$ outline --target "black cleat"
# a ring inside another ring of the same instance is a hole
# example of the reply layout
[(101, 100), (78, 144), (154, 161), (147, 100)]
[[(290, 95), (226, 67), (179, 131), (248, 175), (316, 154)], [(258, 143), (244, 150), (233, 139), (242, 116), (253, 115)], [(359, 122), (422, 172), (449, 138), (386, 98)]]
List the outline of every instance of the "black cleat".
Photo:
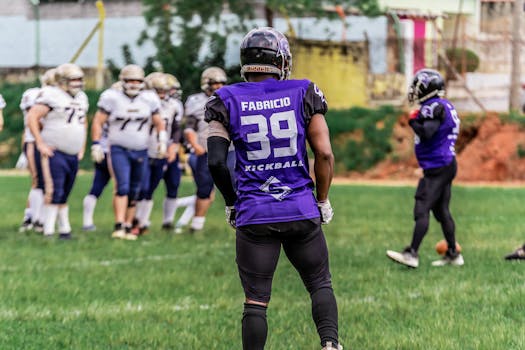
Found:
[(525, 243), (524, 245), (520, 247), (513, 252), (505, 256), (505, 260), (524, 260), (525, 258)]

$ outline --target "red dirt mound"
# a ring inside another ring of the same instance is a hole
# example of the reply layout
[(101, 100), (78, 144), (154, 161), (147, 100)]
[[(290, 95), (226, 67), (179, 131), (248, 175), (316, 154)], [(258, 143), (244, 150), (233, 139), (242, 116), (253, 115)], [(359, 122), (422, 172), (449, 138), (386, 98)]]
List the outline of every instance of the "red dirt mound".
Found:
[[(518, 124), (504, 123), (493, 113), (481, 119), (477, 124), (461, 131), (457, 146), (458, 175), (456, 179), (460, 181), (520, 181), (525, 180), (525, 130), (522, 130)], [(350, 174), (350, 178), (373, 179), (415, 179), (421, 176), (421, 171), (418, 166), (413, 151), (413, 133), (407, 122), (408, 116), (402, 116), (394, 127), (392, 144), (393, 150), (390, 159), (380, 162), (377, 166), (362, 174), (356, 173)]]

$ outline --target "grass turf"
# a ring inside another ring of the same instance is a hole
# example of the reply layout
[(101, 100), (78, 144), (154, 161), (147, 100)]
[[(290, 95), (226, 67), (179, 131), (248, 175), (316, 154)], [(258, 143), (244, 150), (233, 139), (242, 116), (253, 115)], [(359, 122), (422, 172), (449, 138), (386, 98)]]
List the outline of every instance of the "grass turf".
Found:
[[(0, 211), (3, 215), (0, 230), (0, 349), (241, 349), (240, 322), (244, 300), (235, 265), (235, 239), (223, 216), (222, 199), (219, 194), (209, 213), (204, 232), (197, 234), (174, 235), (160, 230), (162, 189), (156, 194), (151, 233), (135, 242), (111, 240), (112, 216), (110, 188), (106, 189), (97, 206), (95, 220), (98, 231), (81, 233), (81, 202), (90, 185), (91, 174), (79, 176), (69, 202), (74, 239), (66, 242), (18, 232), (29, 185), (28, 177), (0, 177)], [(506, 262), (501, 258), (525, 240), (523, 209), (524, 189), (454, 187), (451, 207), (457, 225), (457, 238), (463, 248), (466, 264), (462, 267), (431, 268), (430, 262), (437, 257), (433, 245), (443, 237), (434, 219), (420, 250), (420, 267), (414, 271), (393, 263), (385, 257), (385, 249), (402, 249), (411, 240), (414, 187), (382, 187), (355, 185), (334, 185), (331, 191), (331, 201), (335, 210), (334, 222), (324, 228), (330, 251), (332, 277), (339, 306), (340, 337), (345, 348), (358, 349), (525, 349), (524, 264)], [(274, 279), (272, 299), (268, 312), (269, 334), (266, 349), (320, 349), (319, 342), (311, 316), (309, 298), (297, 274), (283, 255)], [(180, 195), (192, 194), (193, 185), (189, 179), (184, 179)]]

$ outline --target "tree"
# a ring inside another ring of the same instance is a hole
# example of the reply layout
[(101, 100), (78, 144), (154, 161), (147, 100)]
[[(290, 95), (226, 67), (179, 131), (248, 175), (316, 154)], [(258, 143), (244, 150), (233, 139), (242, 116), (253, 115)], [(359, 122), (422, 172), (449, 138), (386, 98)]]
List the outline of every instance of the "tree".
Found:
[[(186, 94), (198, 91), (201, 71), (206, 67), (214, 65), (224, 67), (224, 55), (226, 51), (227, 35), (234, 32), (247, 32), (242, 20), (254, 18), (254, 0), (143, 0), (145, 20), (149, 28), (142, 33), (139, 44), (151, 41), (157, 49), (157, 53), (149, 58), (145, 70), (149, 72), (159, 69), (173, 74), (179, 79)], [(280, 13), (287, 16), (313, 15), (318, 17), (334, 16), (329, 12), (325, 11), (325, 2), (318, 0), (296, 0), (292, 1), (268, 0), (266, 6), (267, 18), (275, 13)], [(375, 15), (379, 14), (379, 8), (376, 0), (345, 0), (332, 3), (336, 5), (358, 8), (365, 14)], [(239, 80), (239, 66), (227, 67), (226, 71), (231, 80)], [(236, 16), (237, 20), (221, 21), (221, 15), (228, 12)], [(203, 45), (208, 48), (205, 58), (201, 54)]]

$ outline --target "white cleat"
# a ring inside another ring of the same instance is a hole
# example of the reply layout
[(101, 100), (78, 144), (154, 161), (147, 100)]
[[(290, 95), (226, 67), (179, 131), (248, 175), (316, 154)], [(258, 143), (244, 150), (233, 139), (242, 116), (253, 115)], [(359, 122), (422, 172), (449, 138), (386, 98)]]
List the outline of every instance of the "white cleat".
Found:
[(126, 233), (124, 229), (118, 229), (114, 231), (113, 232), (111, 235), (112, 238), (123, 239), (126, 237)]
[(417, 268), (419, 264), (419, 259), (417, 253), (413, 252), (410, 248), (406, 248), (402, 253), (390, 250), (386, 250), (386, 255), (391, 259), (396, 262), (402, 264), (411, 268)]
[(339, 344), (338, 343), (337, 347), (334, 347), (332, 342), (328, 341), (325, 346), (325, 347), (322, 348), (322, 350), (343, 350), (343, 347)]
[(446, 255), (441, 259), (434, 261), (433, 261), (431, 265), (434, 266), (439, 267), (447, 265), (459, 266), (463, 266), (464, 264), (464, 260), (461, 254), (459, 254), (455, 257), (453, 257)]

